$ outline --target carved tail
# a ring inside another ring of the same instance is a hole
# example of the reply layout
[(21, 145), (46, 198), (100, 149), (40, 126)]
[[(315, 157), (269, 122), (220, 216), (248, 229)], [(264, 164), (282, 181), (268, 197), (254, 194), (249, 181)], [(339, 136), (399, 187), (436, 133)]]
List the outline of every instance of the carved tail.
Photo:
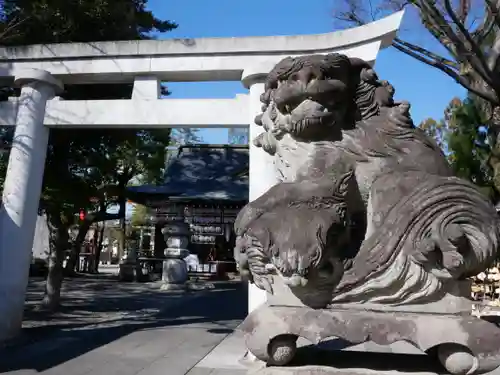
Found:
[[(445, 292), (447, 281), (465, 278), (476, 274), (490, 264), (497, 257), (500, 239), (500, 221), (495, 209), (481, 193), (471, 184), (458, 178), (432, 175), (413, 171), (405, 173), (394, 173), (378, 178), (372, 187), (374, 222), (372, 235), (364, 241), (350, 269), (345, 274), (333, 298), (333, 302), (372, 302), (398, 305), (417, 302), (433, 295), (437, 298)], [(397, 188), (405, 192), (398, 201), (388, 194), (394, 196)], [(393, 185), (395, 180), (397, 187), (388, 188), (391, 181)]]

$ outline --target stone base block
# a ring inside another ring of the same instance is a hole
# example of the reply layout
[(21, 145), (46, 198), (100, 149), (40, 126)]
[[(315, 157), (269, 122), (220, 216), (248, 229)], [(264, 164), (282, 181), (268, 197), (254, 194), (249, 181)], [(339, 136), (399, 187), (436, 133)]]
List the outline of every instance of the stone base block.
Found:
[(213, 289), (215, 288), (215, 285), (213, 283), (207, 282), (191, 282), (187, 283), (187, 289), (191, 291), (197, 291)]
[[(408, 342), (439, 362), (452, 375), (472, 375), (494, 371), (500, 364), (500, 329), (493, 324), (469, 315), (455, 315), (373, 311), (353, 310), (315, 310), (304, 307), (268, 306), (264, 305), (251, 312), (240, 328), (245, 332), (246, 345), (252, 354), (269, 365), (278, 367), (292, 364), (297, 355), (297, 340), (300, 336), (315, 345), (328, 338), (335, 337), (343, 339), (350, 343), (355, 344), (371, 341), (381, 345), (387, 345), (401, 341)], [(310, 361), (307, 365), (318, 365), (317, 361)]]
[(319, 350), (317, 347), (309, 345), (298, 349), (296, 357), (291, 365), (283, 367), (277, 366), (269, 366), (265, 368), (248, 370), (248, 375), (344, 375), (432, 375), (443, 374), (443, 369), (439, 363), (435, 358), (422, 354), (408, 354), (384, 352), (343, 351)]
[(131, 263), (124, 263), (119, 265), (119, 280), (122, 281), (131, 282), (136, 280), (136, 265)]
[(368, 369), (340, 369), (323, 366), (299, 366), (293, 367), (268, 367), (255, 371), (249, 370), (246, 375), (438, 375), (440, 372), (418, 372), (410, 371), (406, 372), (402, 371), (379, 371)]
[(171, 258), (172, 259), (167, 259), (163, 261), (162, 277), (162, 281), (167, 284), (183, 284), (187, 282), (188, 278), (187, 267), (186, 263), (183, 259)]
[(339, 351), (321, 350), (314, 346), (309, 345), (298, 349), (297, 356), (291, 365), (282, 367), (278, 366), (270, 366), (259, 369), (248, 369), (247, 375), (439, 375), (447, 373), (435, 358), (424, 354), (409, 354), (386, 352), (374, 352), (343, 350)]
[(164, 283), (160, 286), (160, 290), (167, 291), (183, 291), (187, 290), (187, 285), (185, 284), (176, 284), (168, 283)]

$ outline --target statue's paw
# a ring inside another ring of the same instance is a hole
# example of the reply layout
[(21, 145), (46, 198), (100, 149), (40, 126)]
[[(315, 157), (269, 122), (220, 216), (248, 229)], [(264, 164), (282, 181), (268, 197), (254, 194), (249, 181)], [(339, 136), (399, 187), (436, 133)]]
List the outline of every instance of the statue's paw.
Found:
[(254, 137), (253, 143), (255, 146), (261, 148), (266, 152), (272, 155), (276, 153), (277, 148), (277, 144), (276, 140), (272, 134), (268, 132), (264, 132), (260, 134), (255, 138)]
[(253, 280), (254, 280), (254, 284), (260, 289), (265, 290), (267, 293), (272, 294), (274, 293), (273, 286), (273, 279), (271, 275), (269, 274), (263, 274), (259, 275), (256, 275)]

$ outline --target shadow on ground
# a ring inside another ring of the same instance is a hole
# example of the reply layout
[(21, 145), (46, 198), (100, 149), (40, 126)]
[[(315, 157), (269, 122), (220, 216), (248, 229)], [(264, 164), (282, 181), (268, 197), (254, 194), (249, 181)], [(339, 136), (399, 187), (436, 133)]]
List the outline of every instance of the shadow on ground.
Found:
[(375, 373), (380, 373), (388, 371), (393, 372), (399, 372), (407, 374), (416, 373), (433, 373), (438, 374), (446, 372), (434, 356), (423, 354), (408, 354), (381, 352), (353, 351), (344, 351), (340, 349), (351, 345), (341, 340), (331, 340), (331, 347), (325, 346), (321, 349), (313, 345), (303, 346), (297, 350), (297, 354), (293, 362), (288, 366), (299, 369), (311, 366), (324, 366), (325, 369), (332, 368), (337, 369), (340, 375), (343, 369), (360, 369), (364, 371), (368, 370)]
[(28, 296), (26, 318), (26, 323), (20, 340), (0, 349), (0, 373), (28, 369), (32, 369), (41, 372), (65, 362), (138, 331), (206, 323), (211, 323), (211, 327), (206, 330), (215, 334), (226, 335), (232, 332), (234, 325), (226, 323), (244, 319), (247, 312), (247, 300), (246, 289), (243, 284), (231, 282), (217, 284), (215, 289), (193, 293), (165, 293), (155, 289), (150, 290), (142, 284), (103, 283), (86, 280), (76, 281), (77, 286), (72, 299), (66, 301), (63, 311), (57, 315), (50, 317), (29, 308), (31, 296)]

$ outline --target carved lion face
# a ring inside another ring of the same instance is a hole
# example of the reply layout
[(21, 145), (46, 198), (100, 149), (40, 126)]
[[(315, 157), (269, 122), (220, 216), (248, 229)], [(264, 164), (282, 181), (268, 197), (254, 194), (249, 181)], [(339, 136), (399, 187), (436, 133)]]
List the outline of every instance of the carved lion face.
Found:
[[(262, 125), (278, 139), (285, 133), (289, 133), (296, 139), (305, 141), (328, 140), (340, 140), (340, 128), (353, 126), (353, 119), (348, 119), (348, 114), (353, 114), (355, 90), (359, 81), (359, 71), (354, 68), (351, 60), (343, 55), (331, 54), (329, 55), (315, 55), (284, 59), (269, 73), (266, 83), (266, 91), (260, 99), (264, 104), (263, 113), (256, 121)], [(340, 122), (341, 126), (334, 126)]]

